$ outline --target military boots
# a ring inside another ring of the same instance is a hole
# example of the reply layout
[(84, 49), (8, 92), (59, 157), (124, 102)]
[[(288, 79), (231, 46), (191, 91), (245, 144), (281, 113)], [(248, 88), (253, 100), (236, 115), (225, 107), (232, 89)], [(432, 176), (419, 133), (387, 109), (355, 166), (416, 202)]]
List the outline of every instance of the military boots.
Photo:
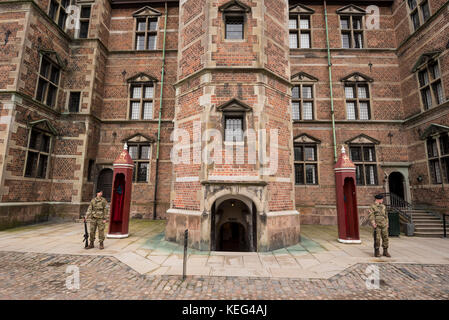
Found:
[(88, 245), (87, 249), (91, 249), (94, 248), (94, 243), (92, 240), (89, 244), (89, 247)]
[(380, 257), (381, 255), (380, 254), (380, 250), (379, 249), (375, 249), (375, 257)]
[(392, 256), (388, 253), (388, 249), (386, 248), (384, 248), (383, 251), (383, 256), (390, 257)]
[(99, 249), (102, 250), (104, 249), (103, 241), (100, 241), (100, 244)]

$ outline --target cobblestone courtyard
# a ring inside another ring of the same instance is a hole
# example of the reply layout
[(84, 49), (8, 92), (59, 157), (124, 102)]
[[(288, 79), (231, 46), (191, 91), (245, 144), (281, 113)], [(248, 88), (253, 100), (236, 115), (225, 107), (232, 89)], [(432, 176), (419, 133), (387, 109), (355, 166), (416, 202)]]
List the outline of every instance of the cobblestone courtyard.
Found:
[[(302, 243), (285, 249), (264, 253), (204, 252), (189, 250), (186, 281), (182, 281), (182, 248), (163, 239), (164, 221), (132, 220), (130, 226), (131, 236), (125, 240), (106, 239), (106, 250), (84, 250), (82, 240), (83, 225), (79, 223), (48, 223), (7, 230), (0, 232), (0, 299), (442, 299), (449, 300), (449, 240), (411, 237), (390, 238), (392, 258), (372, 258), (372, 238), (369, 229), (361, 229), (362, 245), (346, 245), (336, 242), (336, 226), (302, 226)], [(367, 289), (366, 277), (374, 274), (366, 268), (378, 267), (380, 282), (379, 289)], [(73, 274), (72, 265), (79, 269), (80, 287), (76, 290), (67, 289), (66, 282)]]
[[(328, 279), (298, 279), (198, 276), (190, 276), (184, 281), (178, 276), (153, 276), (140, 274), (113, 257), (97, 256), (53, 255), (34, 253), (0, 252), (0, 299), (7, 299), (282, 299), (432, 299), (449, 299), (449, 265), (392, 264), (377, 264), (380, 272), (380, 289), (368, 289), (365, 284), (367, 264), (357, 264)], [(80, 290), (70, 290), (66, 288), (66, 280), (70, 273), (66, 273), (67, 267), (72, 265), (78, 266), (80, 271)]]

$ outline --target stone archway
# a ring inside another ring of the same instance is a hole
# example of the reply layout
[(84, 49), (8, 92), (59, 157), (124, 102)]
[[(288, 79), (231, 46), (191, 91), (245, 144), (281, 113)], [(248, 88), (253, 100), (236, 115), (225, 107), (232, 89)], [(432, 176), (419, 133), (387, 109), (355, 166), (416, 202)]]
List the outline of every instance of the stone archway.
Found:
[(211, 251), (234, 251), (251, 252), (257, 250), (257, 210), (251, 200), (247, 199), (238, 199), (230, 196), (218, 199), (213, 204), (211, 210)]

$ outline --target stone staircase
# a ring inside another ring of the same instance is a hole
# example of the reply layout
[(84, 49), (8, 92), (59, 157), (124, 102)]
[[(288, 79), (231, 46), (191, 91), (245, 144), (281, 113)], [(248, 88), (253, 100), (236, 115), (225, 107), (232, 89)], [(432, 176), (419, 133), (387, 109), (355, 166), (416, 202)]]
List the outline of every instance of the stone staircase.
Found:
[[(421, 237), (431, 237), (436, 238), (443, 237), (444, 232), (443, 225), (443, 220), (438, 216), (431, 213), (424, 209), (414, 209), (410, 210), (407, 210), (410, 215), (411, 213), (415, 229), (414, 236)], [(449, 236), (449, 215), (446, 218), (446, 231)]]

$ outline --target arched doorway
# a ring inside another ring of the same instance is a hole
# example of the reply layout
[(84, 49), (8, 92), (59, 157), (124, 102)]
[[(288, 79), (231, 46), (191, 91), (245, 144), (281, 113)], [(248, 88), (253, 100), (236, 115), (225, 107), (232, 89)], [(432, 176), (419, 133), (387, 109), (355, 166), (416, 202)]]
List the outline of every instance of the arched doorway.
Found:
[(100, 171), (97, 182), (97, 189), (101, 189), (103, 192), (103, 197), (107, 199), (108, 202), (112, 201), (111, 200), (112, 185), (113, 175), (113, 170), (111, 169), (104, 169)]
[(234, 198), (229, 199), (219, 199), (212, 205), (211, 216), (211, 251), (234, 251), (241, 252), (256, 251), (257, 245), (256, 236), (257, 238), (257, 219), (255, 207), (250, 201), (244, 201)]
[(404, 184), (405, 180), (403, 175), (399, 172), (393, 172), (389, 175), (388, 180), (389, 188), (389, 192), (396, 195), (405, 200), (405, 188)]

